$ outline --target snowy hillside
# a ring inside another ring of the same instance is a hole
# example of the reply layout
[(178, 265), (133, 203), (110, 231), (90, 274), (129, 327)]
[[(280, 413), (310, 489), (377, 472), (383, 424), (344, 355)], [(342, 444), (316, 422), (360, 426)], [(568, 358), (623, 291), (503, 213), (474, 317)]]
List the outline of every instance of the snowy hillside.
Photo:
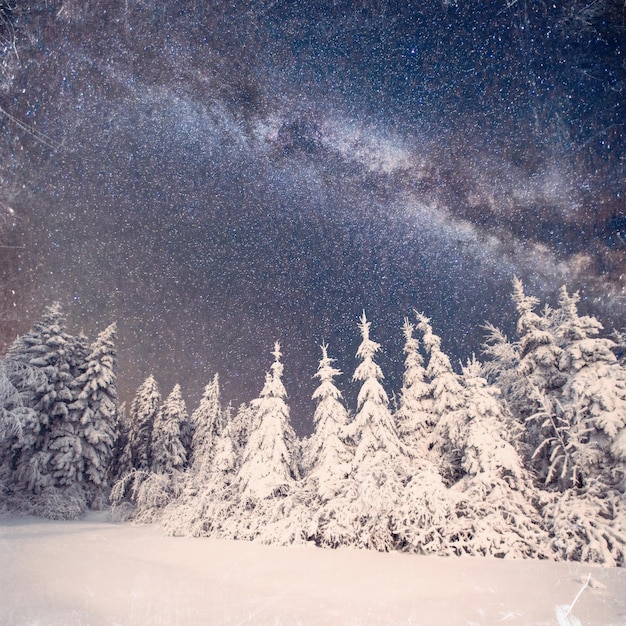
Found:
[(91, 514), (86, 520), (57, 522), (30, 518), (0, 520), (0, 625), (124, 626), (233, 624), (310, 625), (318, 624), (375, 625), (400, 624), (423, 625), (454, 624), (558, 625), (557, 610), (573, 601), (590, 572), (592, 578), (563, 624), (610, 625), (626, 624), (626, 571), (622, 568), (601, 568), (578, 563), (531, 560), (508, 560), (470, 557), (448, 558), (349, 549), (325, 550), (304, 546), (280, 547), (222, 540), (163, 537), (157, 527), (110, 523), (104, 514)]

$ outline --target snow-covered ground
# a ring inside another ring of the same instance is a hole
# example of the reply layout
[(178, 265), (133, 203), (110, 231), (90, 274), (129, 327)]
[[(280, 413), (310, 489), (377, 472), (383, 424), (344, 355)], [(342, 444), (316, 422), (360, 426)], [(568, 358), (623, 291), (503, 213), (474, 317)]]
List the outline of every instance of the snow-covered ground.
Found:
[(386, 554), (348, 549), (324, 550), (311, 547), (280, 547), (219, 540), (163, 537), (158, 527), (110, 523), (104, 514), (93, 514), (81, 521), (59, 522), (36, 519), (0, 519), (0, 625), (133, 625), (286, 624), (411, 625), (497, 624), (518, 625), (559, 624), (556, 607), (571, 604), (590, 572), (592, 578), (566, 619), (561, 617), (561, 624), (575, 624), (573, 616), (588, 625), (626, 625), (626, 570), (594, 567), (579, 564), (538, 561), (507, 561), (498, 559), (425, 557), (398, 553)]

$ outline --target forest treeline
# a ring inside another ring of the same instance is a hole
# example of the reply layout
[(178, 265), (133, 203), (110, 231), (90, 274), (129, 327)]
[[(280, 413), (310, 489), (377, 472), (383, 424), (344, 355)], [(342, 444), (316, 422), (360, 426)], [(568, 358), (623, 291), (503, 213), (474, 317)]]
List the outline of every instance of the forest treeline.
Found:
[(626, 553), (626, 335), (621, 331), (605, 337), (598, 319), (578, 314), (578, 296), (561, 288), (557, 306), (538, 311), (539, 300), (526, 294), (521, 281), (514, 280), (513, 299), (518, 315), (516, 338), (509, 339), (495, 326), (487, 325), (483, 362), (473, 358), (456, 373), (427, 317), (418, 311), (404, 321), (404, 371), (402, 387), (392, 403), (382, 384), (383, 374), (375, 358), (381, 346), (372, 339), (365, 312), (359, 322), (361, 340), (352, 381), (359, 389), (356, 407), (347, 407), (334, 380), (340, 373), (326, 345), (322, 345), (312, 409), (315, 431), (301, 441), (292, 429), (278, 342), (260, 396), (236, 409), (222, 402), (218, 373), (206, 386), (199, 406), (189, 415), (178, 384), (164, 400), (152, 375), (138, 389), (128, 411), (117, 400), (115, 323), (104, 330), (94, 342), (67, 333), (61, 308), (53, 304), (33, 328), (15, 341), (0, 363), (0, 511), (72, 519), (88, 509), (111, 507), (116, 518), (159, 523), (170, 534), (252, 540), (282, 544), (310, 542), (325, 547), (349, 546), (442, 555), (460, 554), (576, 560), (623, 567)]

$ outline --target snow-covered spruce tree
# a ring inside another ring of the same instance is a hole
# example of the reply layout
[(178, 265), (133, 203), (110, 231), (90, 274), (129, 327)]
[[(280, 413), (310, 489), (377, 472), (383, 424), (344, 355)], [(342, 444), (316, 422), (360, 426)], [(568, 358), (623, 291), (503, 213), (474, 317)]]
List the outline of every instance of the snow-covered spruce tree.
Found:
[(626, 452), (626, 369), (619, 364), (613, 351), (615, 344), (611, 339), (595, 337), (603, 327), (595, 317), (579, 316), (577, 310), (578, 294), (569, 295), (563, 286), (560, 293), (556, 333), (557, 340), (563, 351), (558, 366), (567, 378), (562, 390), (561, 403), (564, 410), (573, 410), (582, 421), (583, 427), (576, 430), (583, 438), (582, 442), (598, 449), (598, 466), (583, 467), (582, 476), (572, 476), (571, 483), (581, 485), (591, 477), (607, 472), (603, 480), (610, 485), (621, 485), (624, 492)]
[(83, 443), (79, 418), (71, 409), (73, 402), (76, 398), (77, 390), (74, 386), (75, 379), (81, 372), (89, 352), (87, 340), (83, 334), (77, 337), (70, 337), (69, 363), (71, 402), (68, 406), (68, 412), (66, 416), (52, 420), (51, 425), (48, 444), (51, 454), (49, 465), (55, 481), (55, 485), (65, 489), (80, 485), (81, 491), (84, 484), (84, 467)]
[(297, 439), (289, 420), (289, 408), (286, 402), (286, 392), (282, 382), (283, 366), (280, 360), (280, 344), (276, 342), (273, 353), (275, 359), (268, 373), (260, 396), (251, 403), (255, 413), (256, 428), (251, 432), (243, 453), (241, 466), (238, 476), (243, 499), (255, 501), (287, 494), (299, 478), (299, 472), (297, 464)]
[(103, 331), (92, 345), (91, 350), (84, 363), (79, 369), (79, 374), (71, 384), (75, 400), (70, 406), (71, 421), (76, 424), (76, 431), (81, 445), (83, 482), (86, 488), (90, 505), (101, 507), (105, 502), (109, 470), (112, 459), (116, 436), (117, 394), (116, 364), (117, 360), (116, 342), (116, 325), (112, 324)]
[(206, 385), (199, 406), (192, 414), (190, 419), (193, 435), (191, 447), (192, 451), (189, 464), (199, 471), (202, 466), (209, 468), (214, 451), (216, 440), (221, 430), (222, 410), (220, 396), (219, 376), (216, 372), (212, 381)]
[(489, 359), (483, 365), (483, 373), (487, 376), (487, 380), (497, 386), (511, 410), (516, 401), (513, 395), (518, 383), (518, 375), (520, 359), (519, 350), (519, 344), (510, 340), (502, 331), (491, 323), (487, 323), (484, 327), (487, 332), (487, 336), (481, 352)]
[[(28, 406), (35, 411), (37, 418), (23, 425), (21, 441), (14, 447), (11, 464), (13, 468), (16, 490), (39, 495), (46, 487), (71, 484), (80, 479), (80, 453), (79, 444), (69, 419), (69, 406), (73, 398), (71, 389), (72, 375), (71, 371), (73, 338), (65, 332), (64, 319), (60, 306), (58, 302), (46, 309), (41, 321), (35, 324), (33, 328), (14, 342), (7, 355), (9, 359), (38, 369), (46, 378), (45, 385), (37, 384), (19, 390), (27, 400)], [(70, 444), (62, 450), (51, 446), (52, 442), (61, 437)]]
[(389, 405), (388, 397), (381, 383), (383, 373), (373, 358), (380, 348), (379, 344), (370, 339), (370, 323), (363, 312), (359, 326), (362, 339), (356, 355), (361, 361), (354, 373), (353, 380), (362, 382), (357, 401), (357, 414), (345, 429), (345, 435), (355, 444), (354, 457), (349, 476), (357, 489), (353, 499), (347, 505), (346, 517), (351, 514), (356, 535), (354, 543), (359, 546), (384, 551), (394, 548), (397, 542), (393, 512), (397, 508), (401, 495), (403, 482), (407, 476), (406, 454), (398, 436)]
[(115, 442), (111, 462), (107, 479), (107, 483), (111, 485), (120, 478), (132, 470), (132, 460), (130, 454), (130, 449), (128, 445), (129, 425), (126, 410), (126, 403), (124, 402), (118, 405), (115, 421)]
[(219, 521), (230, 517), (227, 511), (228, 501), (233, 497), (232, 490), (228, 489), (238, 466), (238, 449), (232, 440), (230, 414), (228, 416), (228, 428), (224, 427), (225, 416), (220, 401), (219, 377), (216, 372), (212, 381), (206, 385), (199, 405), (188, 420), (192, 431), (191, 457), (188, 461), (188, 470), (182, 478), (179, 497), (167, 506), (160, 521), (167, 533), (178, 535), (205, 536), (221, 536)]
[[(612, 352), (612, 342), (594, 337), (602, 329), (598, 321), (590, 317), (578, 317), (576, 296), (571, 296), (562, 287), (557, 310), (548, 309), (540, 316), (533, 312), (539, 301), (525, 295), (520, 281), (515, 280), (514, 297), (519, 312), (518, 341), (510, 346), (509, 354), (517, 355), (517, 364), (510, 374), (496, 374), (495, 379), (504, 391), (515, 416), (525, 426), (526, 460), (535, 472), (542, 491), (544, 523), (551, 532), (553, 549), (563, 558), (618, 564), (624, 563), (624, 458), (619, 451), (623, 448), (623, 425), (620, 429), (620, 390), (624, 390), (623, 371)], [(506, 354), (502, 342), (495, 340), (487, 351)], [(506, 359), (496, 358), (495, 370)]]
[(26, 391), (46, 384), (46, 377), (40, 369), (5, 357), (0, 362), (0, 501), (7, 494), (7, 490), (13, 490), (13, 468), (12, 463), (15, 452), (20, 448), (24, 431), (32, 432), (38, 422), (38, 416), (34, 409), (29, 405), (31, 399)]
[(40, 369), (10, 358), (0, 359), (0, 444), (4, 444), (3, 451), (0, 455), (1, 462), (9, 462), (12, 448), (21, 440), (23, 430), (29, 428), (28, 424), (38, 417), (31, 405), (29, 390), (46, 384), (46, 377)]
[(348, 476), (350, 472), (353, 452), (346, 442), (343, 434), (349, 419), (348, 413), (342, 401), (342, 394), (334, 383), (334, 378), (342, 373), (332, 365), (334, 360), (328, 356), (328, 345), (321, 345), (322, 355), (315, 377), (319, 380), (319, 385), (311, 398), (318, 403), (313, 418), (315, 430), (308, 442), (305, 465), (309, 468), (302, 490), (303, 499), (311, 514), (312, 524), (308, 532), (309, 536), (317, 545), (332, 547), (353, 543), (355, 535), (355, 520), (351, 517), (344, 518), (344, 513), (349, 510), (345, 503), (356, 493), (356, 487)]
[(413, 335), (415, 328), (405, 317), (403, 328), (405, 340), (404, 350), (405, 356), (405, 365), (402, 386), (398, 408), (394, 415), (400, 438), (411, 455), (423, 455), (427, 444), (427, 439), (434, 425), (434, 415), (431, 408), (432, 400), (430, 386), (426, 379), (426, 372), (423, 358), (419, 350), (419, 342)]
[(465, 400), (463, 407), (455, 412), (455, 428), (440, 429), (437, 435), (445, 439), (455, 438), (437, 445), (442, 450), (455, 450), (459, 451), (461, 476), (450, 488), (455, 512), (452, 523), (446, 527), (446, 544), (459, 554), (522, 558), (537, 557), (545, 558), (549, 556), (548, 537), (542, 525), (539, 510), (539, 494), (535, 488), (531, 477), (512, 443), (515, 435), (516, 426), (500, 398), (499, 389), (487, 384), (478, 362), (473, 358), (464, 369), (462, 378)]
[(316, 428), (309, 441), (306, 464), (309, 469), (307, 479), (316, 483), (319, 496), (325, 500), (334, 497), (340, 484), (349, 472), (352, 452), (343, 438), (343, 432), (348, 423), (348, 413), (342, 401), (342, 394), (332, 381), (342, 372), (332, 365), (334, 359), (328, 356), (328, 345), (321, 345), (322, 355), (315, 377), (319, 379), (319, 385), (311, 397), (317, 404), (313, 419)]
[(298, 464), (299, 444), (289, 420), (289, 408), (286, 402), (286, 392), (282, 382), (283, 366), (280, 360), (280, 345), (276, 342), (273, 353), (275, 360), (266, 376), (265, 384), (259, 397), (251, 402), (251, 406), (254, 410), (254, 428), (250, 434), (242, 456), (236, 484), (240, 499), (239, 515), (233, 519), (232, 537), (248, 539), (256, 539), (269, 543), (289, 543), (302, 540), (304, 532), (297, 520), (302, 517), (292, 509), (299, 502), (293, 497), (300, 477)]
[[(539, 302), (537, 298), (525, 294), (522, 282), (516, 277), (513, 283), (513, 298), (518, 313), (517, 332), (519, 339), (519, 353), (520, 363), (518, 372), (521, 386), (520, 392), (528, 396), (528, 388), (524, 388), (524, 381), (541, 391), (553, 392), (561, 389), (564, 379), (559, 369), (561, 350), (557, 344), (551, 323), (551, 310), (547, 307), (542, 315), (538, 315), (534, 310)], [(519, 413), (523, 415), (532, 412), (532, 406), (525, 409), (521, 407)]]
[(120, 466), (120, 470), (130, 469), (120, 476), (113, 485), (110, 496), (114, 514), (120, 519), (126, 519), (132, 515), (137, 515), (143, 521), (153, 521), (153, 512), (166, 504), (171, 500), (170, 479), (167, 474), (156, 474), (152, 472), (152, 441), (155, 422), (159, 413), (161, 398), (157, 383), (151, 374), (138, 389), (132, 402), (127, 427), (128, 436), (126, 446), (122, 454), (123, 460)]
[(250, 403), (242, 403), (235, 413), (232, 419), (231, 436), (239, 457), (242, 457), (251, 433), (255, 430), (258, 425), (256, 408)]
[(463, 428), (463, 417), (462, 410), (465, 405), (465, 397), (459, 375), (453, 371), (449, 357), (441, 350), (441, 338), (434, 333), (429, 319), (424, 315), (415, 311), (418, 327), (423, 336), (423, 343), (429, 357), (426, 374), (430, 383), (432, 398), (432, 409), (435, 424), (430, 436), (428, 448), (431, 452), (430, 457), (436, 464), (444, 480), (448, 486), (456, 482), (462, 475), (461, 463), (462, 453), (453, 443), (460, 437), (459, 431)]
[[(534, 311), (539, 299), (525, 294), (522, 282), (516, 277), (513, 284), (513, 297), (518, 313), (517, 327), (519, 362), (511, 392), (507, 399), (515, 417), (527, 426), (524, 438), (532, 450), (537, 451), (544, 438), (542, 431), (541, 421), (528, 419), (539, 412), (544, 412), (546, 407), (560, 392), (565, 380), (559, 369), (561, 349), (557, 344), (551, 322), (552, 311), (547, 307), (541, 316)], [(534, 454), (532, 463), (544, 480), (549, 471), (550, 461), (548, 450), (540, 451)]]
[(176, 384), (172, 391), (163, 403), (158, 412), (154, 422), (153, 433), (151, 440), (151, 469), (153, 473), (168, 474), (182, 471), (185, 467), (187, 462), (185, 449), (181, 441), (181, 426), (188, 418), (185, 402), (182, 397), (180, 385)]
[(603, 327), (596, 318), (577, 315), (578, 294), (571, 296), (563, 286), (560, 291), (559, 306), (553, 314), (553, 328), (561, 353), (559, 368), (566, 379), (558, 396), (542, 394), (542, 409), (532, 418), (541, 423), (544, 439), (536, 450), (550, 456), (550, 465), (544, 480), (545, 485), (559, 490), (545, 507), (544, 514), (553, 531), (553, 545), (564, 558), (622, 566), (626, 561), (626, 507), (624, 503), (626, 456), (626, 373), (613, 352), (613, 340), (595, 337)]
[(161, 403), (161, 396), (155, 379), (151, 374), (138, 389), (136, 395), (131, 404), (129, 419), (128, 444), (132, 468), (146, 471), (150, 469), (152, 461), (151, 456), (151, 451), (153, 428)]

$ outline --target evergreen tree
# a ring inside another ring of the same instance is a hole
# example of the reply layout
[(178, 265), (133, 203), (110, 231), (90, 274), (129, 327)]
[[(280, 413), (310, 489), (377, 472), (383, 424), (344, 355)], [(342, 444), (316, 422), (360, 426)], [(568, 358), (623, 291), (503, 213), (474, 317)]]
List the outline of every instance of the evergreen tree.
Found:
[(327, 345), (321, 345), (322, 357), (315, 375), (320, 382), (312, 397), (317, 404), (313, 420), (316, 428), (310, 439), (307, 452), (307, 465), (310, 469), (306, 480), (315, 482), (318, 493), (323, 500), (328, 500), (337, 494), (342, 482), (349, 472), (352, 453), (343, 438), (343, 433), (348, 422), (348, 413), (341, 400), (342, 396), (332, 380), (342, 372), (332, 365), (334, 360), (328, 356)]
[(413, 335), (415, 328), (405, 317), (403, 329), (405, 340), (404, 350), (405, 356), (405, 365), (402, 388), (400, 394), (399, 407), (395, 414), (398, 431), (400, 437), (412, 455), (423, 454), (427, 439), (434, 425), (434, 415), (431, 410), (432, 400), (430, 386), (426, 380), (426, 371), (423, 364), (423, 358), (419, 350), (419, 342)]
[[(66, 486), (81, 479), (80, 463), (81, 459), (80, 443), (69, 415), (69, 406), (73, 399), (71, 388), (72, 378), (71, 366), (76, 342), (65, 332), (64, 319), (59, 303), (47, 308), (41, 321), (35, 324), (32, 330), (16, 340), (7, 353), (9, 359), (38, 369), (46, 378), (45, 384), (22, 388), (20, 392), (28, 399), (28, 404), (36, 413), (37, 419), (30, 420), (24, 426), (21, 441), (14, 451), (12, 462), (17, 482), (27, 491), (38, 494), (47, 486)], [(27, 385), (34, 381), (25, 381)]]
[(128, 444), (129, 428), (129, 424), (126, 412), (126, 403), (124, 402), (118, 406), (115, 423), (115, 435), (114, 439), (115, 443), (112, 455), (110, 469), (107, 482), (111, 485), (116, 481), (132, 470), (132, 461), (130, 451)]
[(457, 554), (465, 554), (505, 557), (547, 557), (550, 553), (547, 547), (547, 536), (542, 526), (538, 508), (540, 497), (512, 442), (515, 438), (516, 427), (500, 397), (499, 389), (489, 385), (483, 377), (480, 364), (474, 359), (463, 369), (465, 403), (461, 409), (455, 412), (457, 427), (444, 429), (440, 436), (455, 438), (440, 444), (442, 450), (457, 449), (460, 457), (460, 479), (451, 487), (455, 510), (453, 521), (446, 529), (447, 541)]
[(67, 489), (83, 485), (85, 480), (85, 459), (90, 452), (84, 448), (84, 439), (80, 422), (80, 415), (71, 410), (79, 392), (75, 385), (76, 378), (83, 371), (89, 354), (88, 341), (82, 332), (78, 337), (69, 336), (68, 368), (70, 373), (69, 384), (71, 399), (67, 406), (67, 413), (63, 416), (54, 420), (51, 424), (48, 445), (50, 452), (49, 468), (54, 478), (55, 486)]
[(520, 281), (515, 279), (513, 296), (518, 312), (518, 342), (508, 345), (492, 333), (487, 350), (494, 359), (489, 370), (503, 391), (516, 418), (525, 425), (526, 458), (542, 487), (544, 525), (550, 530), (550, 545), (558, 557), (616, 565), (623, 564), (626, 547), (624, 493), (624, 391), (625, 387), (623, 371), (613, 353), (615, 346), (612, 341), (595, 337), (602, 328), (596, 318), (577, 315), (578, 295), (570, 296), (565, 287), (561, 288), (557, 310), (546, 308), (541, 316), (536, 314), (537, 299), (525, 295)]
[(216, 440), (221, 430), (222, 410), (220, 396), (219, 376), (216, 372), (212, 381), (206, 385), (199, 406), (192, 414), (190, 420), (193, 432), (191, 464), (198, 469), (203, 465), (208, 468), (215, 449)]
[(255, 413), (256, 428), (251, 432), (244, 451), (238, 478), (243, 499), (258, 500), (285, 495), (291, 491), (299, 477), (296, 456), (297, 439), (289, 421), (289, 408), (286, 402), (286, 392), (282, 382), (283, 366), (280, 360), (280, 345), (276, 342), (273, 354), (275, 360), (266, 376), (265, 384), (259, 397), (251, 403)]
[(433, 455), (431, 449), (438, 443), (437, 430), (443, 428), (449, 417), (460, 407), (458, 377), (453, 373), (448, 358), (440, 349), (440, 338), (433, 334), (428, 318), (416, 312), (418, 328), (423, 334), (423, 343), (430, 357), (428, 367), (424, 370), (417, 343), (413, 336), (414, 327), (405, 320), (405, 374), (400, 409), (413, 417), (406, 424), (404, 432), (413, 430), (413, 443), (406, 473), (408, 477), (402, 491), (402, 496), (393, 514), (397, 545), (404, 550), (425, 554), (450, 554), (454, 550), (449, 544), (447, 530), (454, 519), (454, 505), (449, 491), (440, 473), (440, 467), (451, 475), (449, 455)]
[(11, 490), (15, 488), (13, 477), (14, 468), (12, 464), (16, 453), (20, 450), (23, 440), (23, 432), (33, 432), (39, 423), (38, 415), (29, 404), (31, 399), (29, 393), (25, 391), (47, 384), (46, 377), (40, 369), (8, 358), (0, 360), (0, 496), (5, 490)]
[(579, 316), (577, 309), (578, 293), (571, 296), (563, 286), (559, 296), (559, 305), (552, 317), (552, 328), (560, 350), (559, 369), (565, 379), (559, 393), (541, 393), (541, 408), (533, 418), (542, 426), (543, 439), (534, 455), (549, 458), (548, 471), (541, 475), (547, 488), (559, 489), (550, 498), (542, 513), (552, 532), (552, 546), (562, 558), (623, 566), (626, 561), (626, 507), (624, 503), (626, 446), (626, 371), (620, 365), (614, 353), (614, 341), (596, 337), (602, 327), (598, 320), (589, 316)]
[(348, 422), (348, 413), (342, 402), (342, 396), (333, 379), (342, 372), (332, 365), (334, 360), (328, 356), (327, 345), (322, 345), (322, 356), (315, 376), (320, 382), (313, 395), (317, 405), (314, 416), (315, 430), (308, 443), (305, 464), (309, 470), (300, 492), (300, 509), (307, 509), (307, 517), (300, 514), (299, 524), (306, 529), (306, 536), (320, 546), (334, 547), (353, 544), (356, 539), (355, 516), (350, 505), (357, 492), (355, 481), (349, 476), (353, 452), (345, 440), (344, 432)]
[(128, 437), (128, 446), (132, 469), (149, 471), (152, 462), (151, 455), (151, 446), (154, 422), (157, 416), (161, 402), (161, 398), (155, 378), (151, 374), (138, 389), (136, 395), (131, 404)]
[(429, 319), (421, 313), (415, 312), (418, 323), (418, 328), (423, 335), (422, 341), (429, 358), (426, 370), (426, 378), (430, 383), (432, 398), (432, 410), (435, 415), (435, 422), (448, 412), (458, 409), (463, 404), (462, 387), (458, 376), (453, 370), (449, 357), (441, 350), (441, 338), (434, 333)]
[(557, 344), (551, 321), (551, 310), (547, 308), (541, 316), (534, 312), (539, 299), (525, 294), (522, 282), (516, 277), (513, 284), (513, 297), (518, 313), (517, 332), (519, 339), (519, 361), (516, 384), (512, 394), (515, 409), (520, 419), (524, 419), (535, 412), (540, 405), (539, 395), (543, 393), (551, 394), (559, 392), (564, 382), (564, 378), (559, 369), (559, 363), (562, 351)]
[(218, 482), (229, 484), (232, 482), (238, 468), (239, 462), (238, 452), (232, 435), (233, 427), (233, 421), (227, 420), (224, 426), (216, 437), (213, 457), (211, 463), (211, 475), (213, 479), (213, 483)]
[(375, 452), (383, 450), (391, 458), (403, 457), (403, 451), (389, 407), (388, 397), (380, 381), (384, 378), (382, 371), (373, 358), (380, 348), (379, 344), (369, 338), (371, 324), (363, 311), (359, 327), (361, 332), (362, 340), (357, 352), (357, 357), (361, 359), (361, 363), (357, 367), (353, 376), (353, 381), (361, 381), (362, 385), (357, 400), (357, 412), (352, 422), (346, 427), (345, 432), (356, 444), (354, 463), (356, 469)]
[[(560, 290), (559, 306), (555, 333), (563, 352), (558, 366), (566, 377), (560, 400), (561, 410), (571, 412), (573, 416), (570, 421), (574, 427), (569, 434), (577, 448), (593, 449), (591, 453), (587, 452), (585, 461), (579, 464), (578, 475), (572, 466), (570, 483), (579, 487), (587, 481), (604, 473), (603, 483), (611, 485), (624, 481), (623, 463), (626, 459), (626, 370), (620, 366), (614, 353), (615, 344), (611, 339), (595, 337), (603, 327), (595, 317), (579, 316), (577, 311), (578, 293), (570, 297), (564, 285)], [(617, 474), (611, 470), (619, 467), (623, 470)]]
[(487, 332), (487, 337), (483, 347), (483, 352), (489, 360), (483, 365), (483, 370), (489, 381), (494, 383), (500, 390), (503, 398), (512, 410), (515, 403), (514, 392), (518, 383), (518, 375), (520, 359), (519, 346), (516, 342), (512, 342), (500, 329), (488, 322), (484, 327)]
[(180, 385), (176, 384), (172, 391), (163, 404), (158, 412), (154, 422), (151, 444), (151, 468), (154, 473), (171, 474), (175, 471), (182, 471), (186, 464), (186, 452), (181, 440), (181, 425), (186, 422), (187, 418), (186, 406), (182, 397)]
[(361, 361), (354, 373), (353, 380), (362, 382), (357, 401), (357, 412), (353, 420), (345, 429), (346, 434), (355, 443), (355, 452), (350, 476), (358, 490), (350, 504), (355, 524), (357, 545), (384, 551), (391, 549), (395, 543), (393, 512), (398, 504), (403, 483), (408, 473), (405, 452), (399, 439), (389, 407), (388, 397), (380, 382), (384, 378), (381, 370), (374, 360), (374, 356), (380, 348), (379, 344), (370, 339), (370, 323), (363, 312), (359, 325), (362, 339), (356, 355)]
[(459, 376), (453, 371), (449, 358), (442, 350), (440, 337), (434, 333), (429, 319), (422, 314), (416, 312), (419, 330), (423, 333), (423, 342), (429, 357), (426, 373), (430, 382), (432, 397), (432, 409), (434, 416), (435, 425), (430, 437), (429, 446), (432, 460), (437, 464), (446, 484), (451, 485), (461, 476), (461, 451), (452, 443), (458, 439), (460, 430), (463, 424), (462, 410), (465, 404), (463, 389)]
[[(232, 439), (239, 456), (241, 457), (248, 441), (252, 433), (258, 425), (257, 416), (257, 412), (252, 403), (242, 403), (232, 418), (231, 433)], [(229, 420), (224, 419), (225, 422)]]
[(72, 420), (75, 424), (81, 447), (84, 481), (91, 492), (91, 499), (102, 498), (107, 481), (115, 443), (117, 410), (116, 349), (116, 325), (112, 324), (100, 333), (84, 363), (80, 369), (80, 373), (72, 384), (75, 401), (70, 405)]

